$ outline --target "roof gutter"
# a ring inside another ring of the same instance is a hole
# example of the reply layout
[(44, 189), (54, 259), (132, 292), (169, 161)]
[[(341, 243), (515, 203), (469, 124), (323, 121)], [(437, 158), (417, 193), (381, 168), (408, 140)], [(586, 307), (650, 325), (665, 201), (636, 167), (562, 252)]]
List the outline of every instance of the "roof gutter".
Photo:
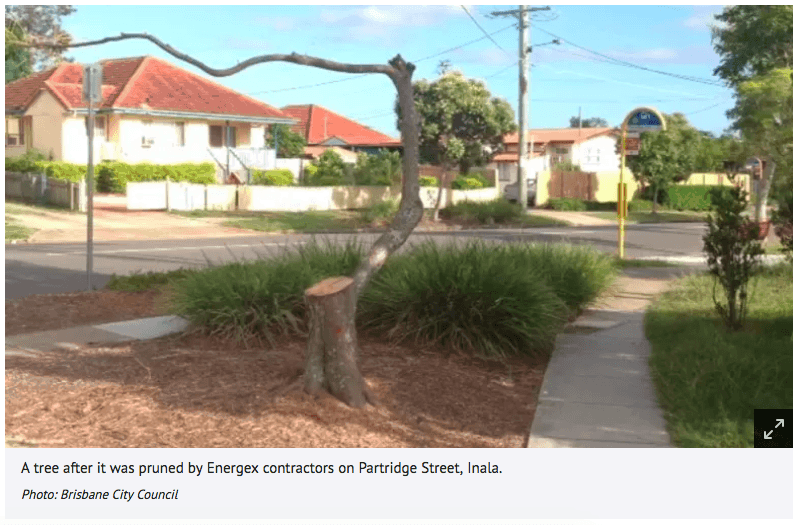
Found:
[[(209, 120), (226, 120), (238, 122), (242, 122), (262, 124), (284, 124), (291, 125), (298, 122), (294, 119), (275, 117), (251, 117), (239, 115), (234, 115), (171, 111), (151, 110), (131, 108), (99, 108), (94, 111), (99, 114), (112, 114), (129, 115), (186, 119)], [(88, 114), (88, 108), (73, 108), (73, 114)]]

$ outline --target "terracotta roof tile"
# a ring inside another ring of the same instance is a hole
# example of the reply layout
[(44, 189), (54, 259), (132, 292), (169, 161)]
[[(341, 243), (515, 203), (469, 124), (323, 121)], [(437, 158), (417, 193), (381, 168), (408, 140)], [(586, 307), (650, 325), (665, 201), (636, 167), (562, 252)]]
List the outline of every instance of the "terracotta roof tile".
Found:
[[(155, 57), (147, 56), (100, 61), (103, 67), (103, 103), (98, 107), (113, 108), (140, 108), (145, 107), (155, 110), (218, 114), (268, 118), (291, 118), (280, 110)], [(83, 68), (81, 64), (64, 63), (55, 68), (6, 85), (6, 111), (25, 109), (42, 88), (49, 89), (67, 108), (81, 108), (87, 106), (81, 99)]]
[(281, 110), (300, 121), (293, 126), (292, 130), (303, 135), (309, 145), (316, 145), (321, 144), (327, 140), (335, 137), (352, 146), (401, 146), (400, 140), (388, 136), (320, 106), (314, 105), (293, 105), (283, 107)]
[[(615, 133), (615, 128), (607, 127), (605, 128), (583, 128), (580, 130), (576, 128), (546, 129), (529, 129), (528, 134), (530, 141), (537, 144), (556, 143), (554, 142), (569, 143), (582, 142), (591, 138), (602, 135)], [(519, 133), (512, 133), (504, 136), (504, 143), (518, 144), (519, 140)]]

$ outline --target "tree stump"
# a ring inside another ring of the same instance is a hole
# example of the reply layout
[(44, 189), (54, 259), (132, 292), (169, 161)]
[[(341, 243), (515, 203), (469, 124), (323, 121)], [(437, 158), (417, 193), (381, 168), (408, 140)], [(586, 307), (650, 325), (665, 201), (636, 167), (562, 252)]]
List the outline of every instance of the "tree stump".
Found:
[(323, 280), (306, 290), (305, 297), (309, 309), (310, 319), (310, 327), (305, 362), (304, 388), (307, 393), (318, 396), (322, 391), (326, 391), (350, 406), (360, 408), (367, 402), (375, 404), (374, 396), (369, 390), (359, 370), (359, 354), (355, 324), (356, 302), (354, 280), (348, 277), (334, 277)]

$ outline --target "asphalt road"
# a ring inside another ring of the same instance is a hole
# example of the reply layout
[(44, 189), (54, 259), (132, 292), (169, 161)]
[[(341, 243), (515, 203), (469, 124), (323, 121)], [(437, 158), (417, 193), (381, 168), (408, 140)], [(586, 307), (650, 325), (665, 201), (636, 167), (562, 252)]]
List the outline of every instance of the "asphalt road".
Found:
[[(113, 274), (127, 275), (132, 273), (202, 267), (239, 260), (273, 256), (283, 250), (308, 242), (312, 236), (295, 234), (231, 238), (103, 242), (94, 244), (92, 285), (101, 289)], [(86, 244), (52, 244), (6, 245), (6, 300), (36, 294), (57, 293), (86, 290), (88, 285), (86, 269)], [(604, 252), (617, 253), (617, 226), (596, 227), (477, 230), (443, 233), (414, 233), (400, 251), (429, 239), (437, 243), (464, 243), (476, 237), (491, 242), (565, 242), (590, 245)], [(702, 255), (702, 236), (706, 225), (695, 223), (672, 223), (668, 224), (636, 225), (627, 227), (626, 254), (629, 258)], [(379, 234), (323, 234), (315, 237), (340, 242), (355, 238), (368, 247)]]

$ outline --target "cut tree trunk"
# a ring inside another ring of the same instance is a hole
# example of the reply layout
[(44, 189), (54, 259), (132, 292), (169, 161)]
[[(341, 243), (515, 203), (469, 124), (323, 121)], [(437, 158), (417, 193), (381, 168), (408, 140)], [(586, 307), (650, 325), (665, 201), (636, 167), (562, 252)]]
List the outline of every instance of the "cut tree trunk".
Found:
[(360, 408), (368, 402), (376, 404), (374, 397), (367, 387), (359, 369), (359, 353), (354, 319), (356, 303), (354, 280), (348, 277), (334, 277), (323, 280), (306, 290), (305, 294), (310, 316), (310, 327), (306, 353), (304, 384), (305, 391), (313, 395), (328, 392), (350, 406)]

